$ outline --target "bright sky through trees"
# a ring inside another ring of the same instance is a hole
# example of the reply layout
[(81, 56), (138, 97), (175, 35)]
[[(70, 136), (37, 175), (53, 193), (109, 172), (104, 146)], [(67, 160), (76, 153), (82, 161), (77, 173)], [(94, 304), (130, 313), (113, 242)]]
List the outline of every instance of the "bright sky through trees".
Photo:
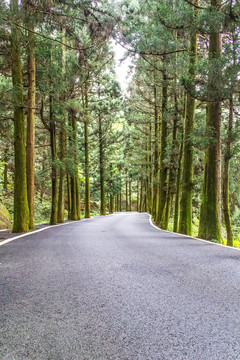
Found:
[(125, 56), (126, 50), (117, 43), (113, 41), (113, 49), (115, 53), (116, 67), (115, 66), (116, 71), (117, 79), (119, 82), (123, 91), (126, 91), (128, 85), (131, 78), (131, 72), (130, 68), (132, 65), (131, 59), (129, 57), (125, 59)]

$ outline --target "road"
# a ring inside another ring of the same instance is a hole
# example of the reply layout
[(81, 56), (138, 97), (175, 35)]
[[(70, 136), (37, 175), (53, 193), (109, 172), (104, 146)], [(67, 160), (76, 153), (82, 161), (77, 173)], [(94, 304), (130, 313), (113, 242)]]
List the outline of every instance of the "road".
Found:
[(240, 251), (207, 243), (159, 230), (151, 226), (148, 214), (128, 213), (117, 214), (95, 218), (49, 229), (11, 242), (0, 247), (0, 360), (7, 360), (145, 360), (152, 359), (163, 360), (240, 360)]

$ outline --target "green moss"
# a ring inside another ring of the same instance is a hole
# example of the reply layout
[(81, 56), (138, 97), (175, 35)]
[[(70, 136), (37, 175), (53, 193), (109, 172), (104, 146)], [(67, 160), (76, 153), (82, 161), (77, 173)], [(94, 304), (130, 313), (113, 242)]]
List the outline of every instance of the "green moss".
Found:
[(4, 205), (0, 203), (0, 229), (10, 229), (12, 228), (11, 217), (7, 209)]

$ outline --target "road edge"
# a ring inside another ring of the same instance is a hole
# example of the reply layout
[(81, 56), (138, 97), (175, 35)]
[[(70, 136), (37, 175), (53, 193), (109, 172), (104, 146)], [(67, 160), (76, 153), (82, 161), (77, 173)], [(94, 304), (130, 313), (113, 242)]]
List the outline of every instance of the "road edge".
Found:
[(226, 248), (234, 250), (240, 251), (240, 249), (235, 247), (230, 247), (230, 246), (217, 243), (216, 243), (206, 240), (199, 238), (198, 238), (191, 236), (178, 233), (166, 230), (164, 230), (158, 227), (153, 223), (152, 218), (152, 214), (151, 216), (148, 212), (147, 214), (149, 217), (149, 222), (151, 226), (158, 230), (169, 233), (178, 235), (179, 236), (186, 238), (188, 238), (196, 240), (207, 243), (208, 244), (215, 245)]
[(20, 235), (4, 240), (1, 243), (0, 241), (0, 246), (4, 245), (10, 242), (18, 239), (21, 238), (43, 231), (48, 229), (57, 227), (66, 225), (75, 223), (80, 222), (87, 220), (89, 220), (84, 218), (85, 219), (83, 219), (76, 221), (72, 221), (64, 223), (54, 225), (50, 225), (43, 228), (26, 233)]

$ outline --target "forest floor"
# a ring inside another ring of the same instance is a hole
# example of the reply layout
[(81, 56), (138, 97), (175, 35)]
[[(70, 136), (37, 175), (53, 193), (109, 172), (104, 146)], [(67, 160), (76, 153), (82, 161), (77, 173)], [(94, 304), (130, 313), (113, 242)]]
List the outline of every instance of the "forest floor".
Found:
[(118, 213), (108, 216), (97, 216), (86, 221), (72, 222), (64, 226), (51, 227), (43, 231), (31, 234), (0, 246), (0, 287), (1, 309), (0, 349), (1, 360), (44, 360), (48, 359), (69, 360), (126, 360), (130, 359), (183, 360), (239, 360), (240, 348), (239, 330), (240, 322), (239, 292), (240, 253), (237, 249), (225, 247), (157, 229), (150, 225), (148, 214), (131, 213)]

